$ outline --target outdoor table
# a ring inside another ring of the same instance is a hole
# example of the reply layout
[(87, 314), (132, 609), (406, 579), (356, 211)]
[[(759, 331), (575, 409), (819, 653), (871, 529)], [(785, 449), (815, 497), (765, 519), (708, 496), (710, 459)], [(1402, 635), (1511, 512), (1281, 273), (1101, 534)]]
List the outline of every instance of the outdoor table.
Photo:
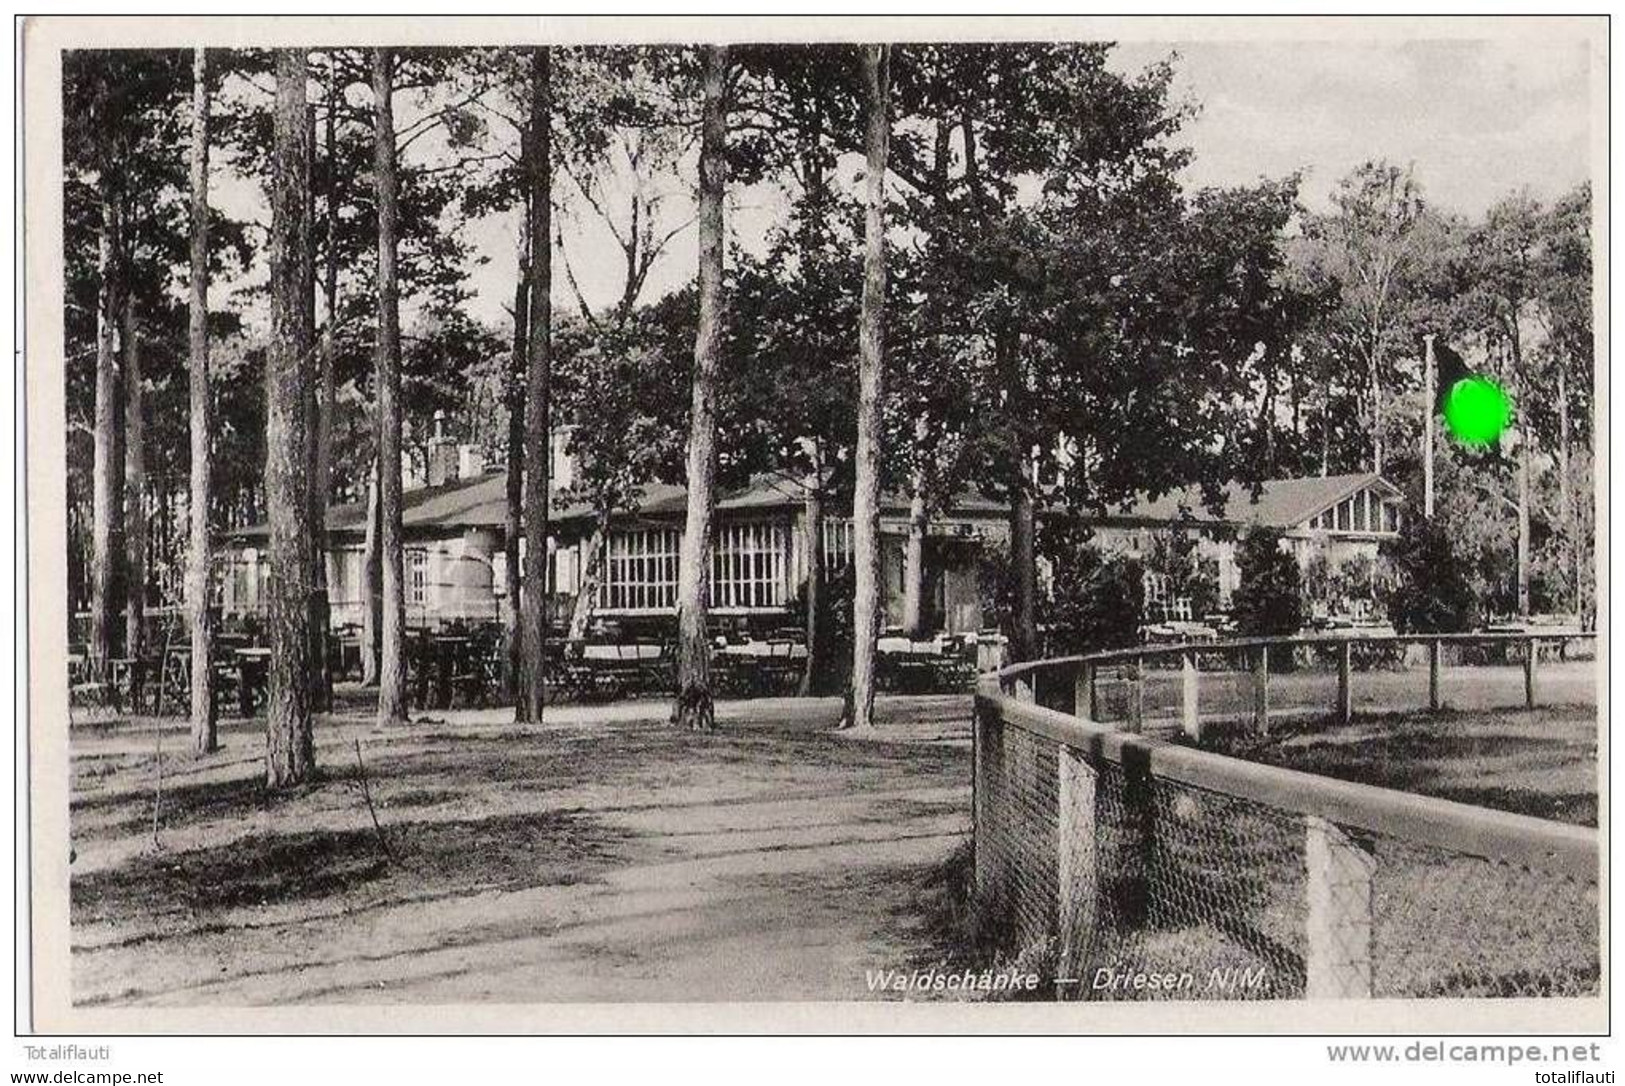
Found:
[(764, 658), (797, 659), (805, 659), (807, 652), (806, 646), (800, 642), (782, 641), (763, 642), (754, 641), (741, 644), (731, 644), (718, 650), (721, 655)]
[(267, 681), (271, 650), (267, 647), (247, 647), (234, 650), (237, 661), (239, 708), (243, 717), (253, 717), (255, 692), (261, 690)]
[(799, 641), (771, 640), (729, 645), (718, 650), (718, 655), (733, 666), (729, 669), (737, 676), (746, 693), (751, 694), (775, 693), (798, 678), (807, 656), (807, 647)]
[(667, 677), (665, 669), (669, 661), (668, 652), (662, 642), (628, 642), (600, 643), (582, 645), (581, 662), (585, 671), (585, 692), (615, 696), (628, 686), (658, 688), (666, 685)]

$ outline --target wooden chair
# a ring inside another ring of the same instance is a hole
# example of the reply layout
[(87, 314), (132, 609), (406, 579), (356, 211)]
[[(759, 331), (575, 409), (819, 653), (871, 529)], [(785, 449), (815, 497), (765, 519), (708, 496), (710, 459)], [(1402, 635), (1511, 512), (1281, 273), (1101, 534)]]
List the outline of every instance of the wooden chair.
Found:
[(86, 655), (76, 657), (70, 656), (69, 666), (70, 688), (70, 705), (102, 709), (116, 709), (114, 690), (108, 679), (107, 661)]
[(471, 640), (457, 656), (454, 662), (451, 680), (452, 693), (465, 705), (472, 703), (483, 709), (489, 704), (491, 693), (500, 687), (504, 649), (501, 631), (499, 627), (493, 631), (482, 629), (471, 635)]

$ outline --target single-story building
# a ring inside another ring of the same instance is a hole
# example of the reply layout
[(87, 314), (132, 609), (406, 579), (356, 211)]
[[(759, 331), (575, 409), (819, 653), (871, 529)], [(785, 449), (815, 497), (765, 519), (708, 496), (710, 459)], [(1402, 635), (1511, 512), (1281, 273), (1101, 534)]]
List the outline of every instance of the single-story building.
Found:
[(1359, 557), (1375, 559), (1383, 542), (1398, 537), (1403, 499), (1398, 488), (1374, 472), (1347, 475), (1291, 478), (1263, 481), (1255, 494), (1250, 485), (1233, 483), (1224, 489), (1219, 514), (1206, 509), (1199, 486), (1184, 487), (1158, 498), (1136, 502), (1090, 522), (1096, 542), (1103, 547), (1141, 557), (1149, 556), (1154, 535), (1176, 528), (1196, 533), (1198, 554), (1215, 562), (1220, 602), (1226, 602), (1237, 586), (1236, 541), (1252, 526), (1276, 528), (1301, 567), (1307, 567), (1316, 555), (1324, 555), (1333, 569)]
[[(1323, 550), (1335, 565), (1357, 554), (1375, 555), (1379, 543), (1397, 533), (1399, 491), (1375, 474), (1265, 481), (1256, 497), (1247, 487), (1230, 487), (1221, 516), (1208, 512), (1195, 489), (1134, 503), (1090, 522), (1104, 547), (1146, 554), (1154, 533), (1177, 529), (1198, 533), (1199, 553), (1217, 560), (1221, 600), (1235, 588), (1234, 535), (1256, 523), (1279, 528), (1301, 563)], [(438, 437), (431, 447), (429, 477), (403, 494), (408, 624), (429, 625), (448, 619), (492, 620), (501, 614), (505, 591), (506, 474), (485, 469), (474, 449)], [(714, 615), (790, 621), (808, 568), (804, 482), (766, 474), (718, 497), (711, 588)], [(679, 544), (687, 502), (684, 487), (653, 483), (645, 488), (636, 509), (613, 517), (593, 614), (607, 619), (672, 615), (676, 604)], [(1008, 507), (968, 492), (928, 523), (922, 586), (928, 628), (951, 633), (973, 632), (984, 626), (978, 555), (989, 545), (1005, 546), (1009, 539)], [(334, 624), (361, 621), (366, 506), (354, 503), (331, 507), (327, 520), (329, 596)], [(594, 516), (584, 504), (554, 505), (549, 581), (555, 608), (566, 610), (579, 590)], [(264, 525), (233, 533), (223, 556), (222, 601), (226, 614), (258, 610), (265, 576)], [(889, 493), (881, 498), (882, 574), (886, 625), (902, 623), (908, 498)], [(821, 550), (826, 570), (836, 572), (851, 558), (851, 517), (825, 515)], [(575, 473), (562, 441), (555, 441), (552, 464), (556, 495), (572, 486)]]

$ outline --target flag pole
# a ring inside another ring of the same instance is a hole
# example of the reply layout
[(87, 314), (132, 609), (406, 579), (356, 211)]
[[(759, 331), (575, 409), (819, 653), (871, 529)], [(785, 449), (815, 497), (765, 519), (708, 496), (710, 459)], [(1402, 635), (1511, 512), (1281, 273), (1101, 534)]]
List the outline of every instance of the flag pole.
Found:
[(1431, 520), (1434, 513), (1434, 459), (1435, 427), (1434, 412), (1436, 397), (1435, 335), (1430, 333), (1424, 337), (1425, 349), (1424, 369), (1425, 373), (1425, 394), (1423, 412), (1423, 464), (1424, 486), (1424, 515)]

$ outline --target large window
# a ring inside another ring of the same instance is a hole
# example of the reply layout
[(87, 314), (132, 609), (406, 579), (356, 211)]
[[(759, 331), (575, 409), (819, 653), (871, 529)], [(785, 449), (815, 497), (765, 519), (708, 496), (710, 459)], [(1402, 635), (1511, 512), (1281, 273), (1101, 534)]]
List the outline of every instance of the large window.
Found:
[[(710, 606), (720, 609), (763, 609), (783, 606), (787, 599), (785, 584), (788, 554), (786, 525), (779, 523), (723, 524), (716, 529), (712, 563)], [(648, 529), (613, 533), (609, 540), (602, 606), (611, 611), (670, 610), (676, 608), (680, 532), (674, 529)]]
[(825, 570), (832, 574), (844, 568), (851, 563), (854, 546), (854, 526), (851, 518), (825, 517), (822, 524), (823, 534), (823, 545), (822, 550)]
[(718, 608), (766, 608), (782, 606), (785, 601), (784, 581), (787, 552), (784, 525), (779, 523), (726, 524), (717, 530), (712, 573), (711, 606)]
[(1399, 512), (1395, 502), (1368, 488), (1344, 500), (1309, 520), (1310, 529), (1331, 530), (1343, 532), (1376, 533), (1397, 531), (1399, 523)]
[(428, 581), (428, 552), (423, 549), (408, 549), (406, 555), (409, 569), (407, 605), (421, 607), (426, 605)]
[(613, 533), (609, 538), (604, 593), (605, 607), (610, 610), (651, 610), (676, 608), (679, 532), (671, 529), (648, 529)]

